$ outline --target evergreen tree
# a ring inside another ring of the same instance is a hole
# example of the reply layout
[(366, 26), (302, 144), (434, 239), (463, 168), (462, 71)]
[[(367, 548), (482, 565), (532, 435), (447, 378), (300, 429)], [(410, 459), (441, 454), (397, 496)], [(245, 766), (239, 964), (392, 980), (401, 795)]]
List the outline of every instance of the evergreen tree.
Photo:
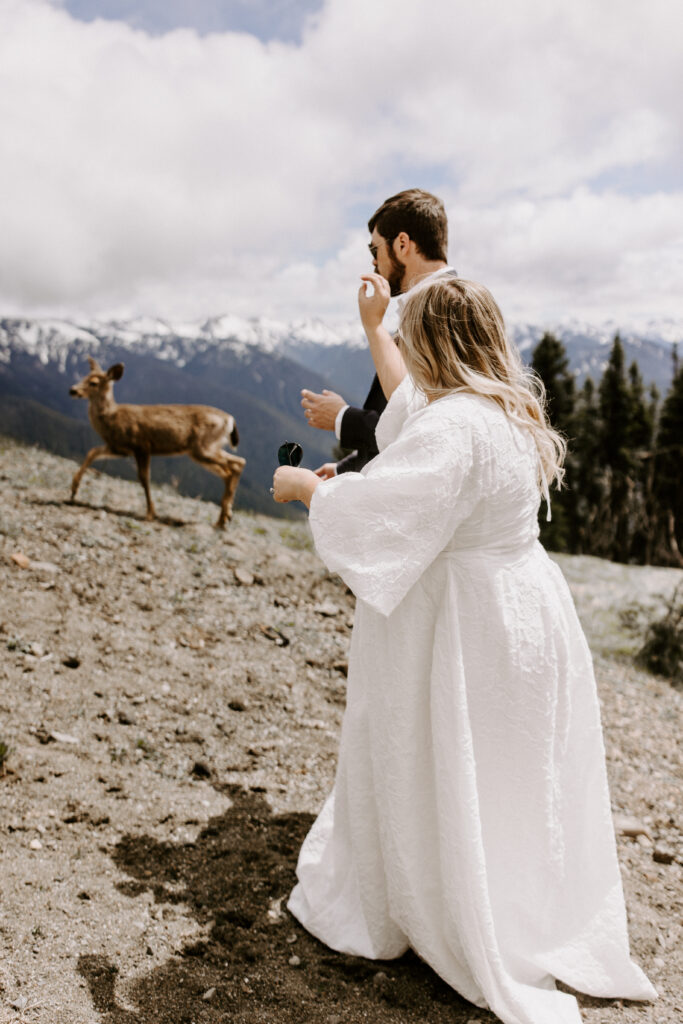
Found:
[(655, 542), (654, 559), (660, 564), (683, 565), (683, 464), (683, 368), (679, 368), (662, 405), (657, 437), (653, 486), (656, 514), (654, 525)]
[(626, 380), (624, 365), (624, 352), (618, 332), (615, 336), (608, 363), (600, 383), (599, 392), (599, 404), (601, 420), (601, 428), (599, 457), (601, 464), (618, 471), (628, 470), (630, 463), (629, 453), (627, 448), (631, 403), (631, 397)]
[(596, 518), (595, 543), (597, 549), (596, 553), (613, 560), (627, 562), (633, 557), (633, 537), (642, 525), (642, 495), (638, 480), (635, 455), (630, 445), (630, 430), (632, 410), (632, 392), (626, 377), (623, 347), (618, 333), (614, 340), (607, 366), (600, 384), (599, 401), (601, 419), (598, 458), (601, 469), (601, 485), (602, 493)]
[[(531, 365), (544, 384), (546, 395), (546, 408), (551, 425), (570, 441), (573, 431), (573, 421), (575, 397), (575, 386), (566, 351), (561, 341), (550, 332), (545, 332), (533, 352)], [(574, 519), (575, 492), (572, 479), (573, 474), (572, 453), (569, 449), (565, 462), (565, 476), (562, 490), (552, 492), (552, 520), (548, 522), (545, 508), (542, 504), (539, 514), (540, 537), (543, 545), (554, 551), (572, 551), (576, 531)]]
[(566, 349), (560, 340), (553, 333), (545, 332), (533, 352), (531, 365), (545, 385), (548, 415), (553, 426), (564, 434), (569, 435), (572, 429), (572, 418), (574, 413), (575, 393), (574, 377), (570, 369)]
[(597, 553), (594, 544), (594, 526), (601, 503), (602, 493), (601, 473), (598, 456), (602, 431), (598, 401), (595, 385), (591, 378), (587, 377), (577, 397), (574, 420), (574, 440), (573, 444), (575, 467), (573, 487), (576, 496), (574, 525), (575, 531), (573, 550), (578, 553)]
[(652, 446), (654, 430), (654, 410), (651, 403), (647, 404), (643, 380), (638, 366), (635, 360), (628, 369), (628, 387), (630, 403), (629, 419), (625, 443), (628, 448), (634, 450), (637, 456), (641, 451), (649, 452)]
[(630, 412), (625, 444), (631, 463), (629, 478), (631, 499), (629, 513), (630, 536), (628, 558), (641, 563), (650, 563), (652, 555), (652, 519), (653, 509), (652, 492), (654, 461), (653, 445), (656, 409), (656, 404), (653, 400), (647, 401), (642, 377), (637, 363), (633, 361), (628, 372), (628, 387), (630, 402)]

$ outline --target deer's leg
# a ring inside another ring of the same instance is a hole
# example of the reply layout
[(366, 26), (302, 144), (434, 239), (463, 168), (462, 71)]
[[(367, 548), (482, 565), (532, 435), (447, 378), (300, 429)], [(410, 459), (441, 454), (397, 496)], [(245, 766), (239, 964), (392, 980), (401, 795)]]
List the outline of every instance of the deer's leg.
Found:
[(137, 449), (134, 453), (137, 467), (138, 478), (144, 490), (147, 504), (147, 520), (153, 520), (156, 516), (155, 508), (152, 500), (150, 486), (150, 467), (151, 457), (149, 452)]
[(219, 517), (215, 525), (219, 528), (223, 527), (228, 520), (232, 518), (232, 505), (239, 479), (246, 463), (244, 458), (220, 450), (216, 452), (208, 453), (191, 452), (190, 454), (193, 459), (208, 470), (224, 479), (225, 484)]
[(100, 458), (107, 457), (113, 458), (118, 456), (105, 445), (96, 447), (89, 451), (80, 467), (74, 475), (72, 479), (70, 501), (74, 500), (84, 474), (91, 464), (96, 460)]
[(240, 478), (246, 462), (243, 458), (234, 456), (227, 456), (230, 460), (231, 464), (229, 471), (225, 476), (225, 484), (224, 493), (221, 504), (221, 511), (218, 519), (216, 523), (216, 528), (223, 528), (227, 520), (232, 519), (232, 509), (234, 497)]

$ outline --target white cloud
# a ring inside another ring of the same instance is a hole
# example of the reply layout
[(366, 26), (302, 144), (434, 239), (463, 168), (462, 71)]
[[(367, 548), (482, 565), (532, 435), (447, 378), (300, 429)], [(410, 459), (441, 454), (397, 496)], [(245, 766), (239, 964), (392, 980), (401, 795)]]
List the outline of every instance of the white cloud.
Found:
[(683, 192), (632, 197), (609, 193), (596, 194), (580, 187), (568, 196), (537, 201), (519, 200), (503, 207), (475, 208), (456, 205), (448, 209), (454, 248), (459, 252), (458, 269), (462, 275), (486, 281), (511, 319), (553, 319), (559, 316), (579, 315), (600, 318), (607, 315), (623, 322), (645, 319), (654, 311), (661, 316), (682, 316), (679, 282), (683, 279)]
[[(683, 314), (677, 288), (683, 256), (681, 192), (657, 192), (655, 183), (680, 164), (683, 149), (678, 111), (683, 76), (676, 46), (678, 9), (667, 0), (651, 0), (644, 22), (639, 0), (610, 4), (488, 0), (428, 0), (422, 4), (329, 0), (298, 48), (231, 32), (202, 37), (187, 29), (153, 37), (117, 22), (82, 23), (43, 0), (0, 0), (0, 233), (0, 311), (199, 316), (225, 310), (291, 316), (309, 313), (353, 317), (358, 274), (367, 267), (364, 221), (392, 190), (436, 180), (451, 213), (452, 260), (462, 272), (485, 279), (514, 316), (615, 315), (615, 309)], [(637, 194), (620, 194), (595, 183), (625, 169), (638, 184)]]

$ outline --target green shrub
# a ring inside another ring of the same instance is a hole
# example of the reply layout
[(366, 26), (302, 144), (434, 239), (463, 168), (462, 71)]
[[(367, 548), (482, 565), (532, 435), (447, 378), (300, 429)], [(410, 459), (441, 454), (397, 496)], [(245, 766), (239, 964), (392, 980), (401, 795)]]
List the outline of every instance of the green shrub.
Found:
[(644, 644), (636, 656), (636, 662), (655, 674), (668, 677), (676, 686), (683, 686), (683, 584), (679, 584), (665, 606), (666, 610), (664, 616), (651, 622), (647, 628)]

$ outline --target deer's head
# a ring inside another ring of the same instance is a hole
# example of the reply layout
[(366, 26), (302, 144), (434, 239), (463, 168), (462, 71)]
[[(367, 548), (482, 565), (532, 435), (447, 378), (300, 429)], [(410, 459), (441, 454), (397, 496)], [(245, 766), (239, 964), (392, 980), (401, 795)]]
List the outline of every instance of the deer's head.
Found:
[(106, 372), (94, 358), (88, 357), (90, 372), (80, 381), (69, 389), (70, 397), (91, 399), (104, 392), (112, 382), (120, 379), (124, 371), (124, 363), (113, 364)]

